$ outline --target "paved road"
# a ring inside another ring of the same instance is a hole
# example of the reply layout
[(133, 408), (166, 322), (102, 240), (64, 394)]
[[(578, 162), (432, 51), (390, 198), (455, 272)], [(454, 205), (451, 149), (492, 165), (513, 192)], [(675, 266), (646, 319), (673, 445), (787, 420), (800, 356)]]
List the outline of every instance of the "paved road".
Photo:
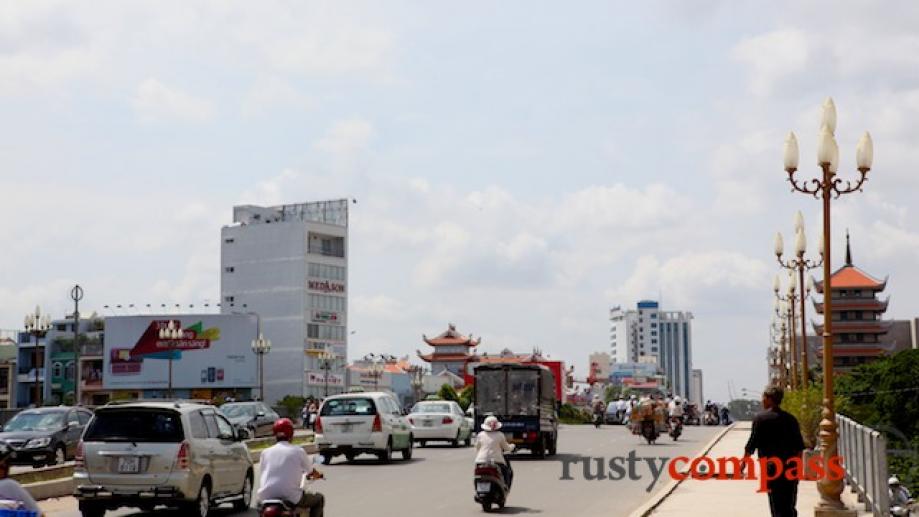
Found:
[[(663, 436), (657, 445), (647, 445), (620, 426), (605, 426), (599, 430), (589, 426), (564, 426), (560, 433), (559, 454), (554, 458), (540, 461), (523, 457), (513, 462), (516, 478), (504, 514), (540, 514), (544, 516), (627, 515), (667, 483), (666, 468), (651, 491), (646, 491), (652, 480), (649, 464), (639, 459), (633, 465), (641, 480), (584, 480), (584, 467), (580, 459), (584, 456), (605, 458), (605, 463), (615, 456), (627, 457), (632, 450), (636, 457), (660, 458), (696, 454), (722, 427), (687, 427), (684, 436), (676, 443)], [(409, 462), (398, 460), (389, 465), (380, 465), (371, 456), (362, 456), (352, 465), (344, 463), (341, 457), (323, 469), (328, 478), (313, 485), (327, 497), (326, 514), (332, 517), (345, 516), (351, 517), (389, 515), (404, 517), (441, 516), (457, 517), (482, 515), (481, 508), (473, 501), (472, 472), (473, 451), (467, 448), (432, 447), (415, 450), (415, 457)], [(51, 517), (74, 517), (79, 515), (73, 498), (43, 501), (42, 507)], [(179, 516), (178, 512), (159, 511), (152, 514), (128, 510), (109, 512), (106, 516)], [(234, 515), (230, 508), (213, 512), (220, 517)], [(567, 461), (571, 480), (560, 480)], [(663, 461), (655, 458), (654, 463), (659, 468)], [(256, 516), (255, 511), (251, 510), (243, 515)], [(621, 463), (626, 470), (629, 463)]]

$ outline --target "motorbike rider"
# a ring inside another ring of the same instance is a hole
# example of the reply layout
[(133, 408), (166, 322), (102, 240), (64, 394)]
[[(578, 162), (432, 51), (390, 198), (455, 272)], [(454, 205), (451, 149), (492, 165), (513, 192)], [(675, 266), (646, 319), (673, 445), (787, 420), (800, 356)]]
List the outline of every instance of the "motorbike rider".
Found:
[(889, 504), (891, 515), (896, 516), (905, 516), (910, 515), (911, 509), (915, 502), (911, 497), (910, 493), (906, 487), (902, 486), (899, 480), (896, 476), (891, 476), (888, 481), (889, 489)]
[(301, 508), (309, 508), (309, 517), (323, 517), (324, 497), (321, 493), (309, 493), (301, 490), (301, 482), (304, 475), (311, 479), (321, 479), (323, 474), (314, 468), (312, 460), (303, 448), (290, 443), (294, 434), (293, 422), (287, 418), (281, 418), (272, 426), (277, 443), (262, 452), (260, 461), (261, 465), (260, 487), (258, 491), (259, 500), (281, 499)]
[[(34, 499), (17, 481), (8, 477), (10, 467), (8, 463), (10, 457), (13, 452), (8, 445), (4, 443), (0, 443), (0, 501), (8, 502), (16, 507), (7, 509), (20, 509), (38, 512), (40, 516), (44, 515)], [(6, 508), (6, 506), (0, 506), (0, 508)]]
[(482, 431), (476, 436), (475, 447), (476, 453), (475, 464), (482, 464), (492, 462), (498, 465), (502, 472), (506, 484), (509, 490), (513, 479), (513, 471), (509, 462), (505, 457), (505, 453), (513, 452), (515, 446), (507, 442), (505, 435), (500, 431), (502, 424), (494, 415), (488, 415), (482, 424)]
[(668, 408), (669, 416), (672, 418), (678, 418), (682, 420), (684, 413), (684, 409), (682, 403), (682, 399), (677, 395), (670, 403)]

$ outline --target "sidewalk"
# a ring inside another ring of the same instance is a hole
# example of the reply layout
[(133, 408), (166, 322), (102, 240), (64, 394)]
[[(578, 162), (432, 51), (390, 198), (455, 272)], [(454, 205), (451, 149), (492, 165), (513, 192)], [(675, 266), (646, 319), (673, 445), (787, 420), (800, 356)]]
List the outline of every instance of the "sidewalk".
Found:
[[(710, 517), (769, 517), (769, 513), (767, 494), (756, 492), (759, 480), (712, 480), (704, 481), (688, 478), (674, 488), (652, 512), (642, 514), (663, 517), (704, 514)], [(750, 432), (750, 422), (739, 422), (729, 429), (706, 455), (710, 457), (741, 457)], [(813, 515), (813, 509), (819, 500), (819, 496), (815, 482), (802, 481), (799, 485), (797, 504), (798, 514), (803, 517)], [(853, 494), (847, 488), (842, 495), (843, 500), (849, 508), (859, 510), (858, 517), (872, 515), (864, 510), (864, 505), (858, 504)], [(668, 489), (661, 492), (666, 494)]]

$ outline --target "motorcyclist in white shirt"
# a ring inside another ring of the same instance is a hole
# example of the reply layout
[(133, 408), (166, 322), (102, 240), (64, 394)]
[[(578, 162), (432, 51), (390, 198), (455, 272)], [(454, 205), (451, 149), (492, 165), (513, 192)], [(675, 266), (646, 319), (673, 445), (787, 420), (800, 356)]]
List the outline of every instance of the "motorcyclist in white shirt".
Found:
[(502, 471), (504, 476), (506, 485), (510, 488), (513, 478), (513, 471), (509, 463), (505, 457), (505, 453), (509, 453), (513, 451), (515, 446), (507, 442), (505, 435), (500, 430), (502, 426), (501, 422), (494, 415), (487, 416), (482, 424), (482, 431), (476, 436), (475, 447), (476, 453), (475, 464), (481, 464), (492, 462), (496, 463)]
[(669, 416), (682, 418), (684, 415), (684, 408), (682, 403), (682, 399), (678, 396), (677, 396), (669, 403), (668, 408)]
[(309, 517), (322, 517), (324, 509), (324, 496), (319, 493), (310, 493), (302, 491), (301, 484), (304, 474), (311, 479), (318, 479), (323, 477), (322, 473), (315, 469), (312, 461), (303, 448), (290, 443), (294, 434), (294, 427), (291, 419), (283, 418), (275, 422), (273, 429), (277, 441), (275, 445), (262, 452), (260, 459), (261, 476), (258, 497), (261, 502), (270, 499), (281, 499), (302, 508), (309, 508)]

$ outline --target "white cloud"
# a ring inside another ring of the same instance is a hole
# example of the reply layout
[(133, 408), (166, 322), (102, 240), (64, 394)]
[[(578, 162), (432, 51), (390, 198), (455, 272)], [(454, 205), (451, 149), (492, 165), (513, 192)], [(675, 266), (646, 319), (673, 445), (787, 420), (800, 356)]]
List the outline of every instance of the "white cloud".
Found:
[(809, 48), (807, 37), (804, 31), (797, 29), (779, 29), (767, 33), (743, 39), (733, 49), (732, 54), (735, 59), (750, 65), (751, 69), (750, 85), (751, 91), (754, 95), (765, 96), (772, 92), (776, 83), (793, 74), (802, 71), (807, 64)]
[(288, 81), (276, 76), (258, 81), (246, 94), (243, 100), (241, 111), (244, 117), (259, 117), (282, 110), (296, 110), (301, 111), (311, 109), (314, 104), (307, 96), (296, 88)]
[(175, 121), (193, 123), (201, 123), (210, 120), (214, 114), (213, 104), (208, 100), (196, 97), (176, 88), (167, 86), (155, 78), (148, 78), (139, 84), (135, 95), (132, 101), (132, 105), (141, 122), (148, 123)]
[(343, 155), (350, 154), (365, 148), (374, 135), (374, 127), (369, 121), (359, 118), (354, 118), (335, 122), (325, 135), (315, 143), (316, 149), (330, 153)]

